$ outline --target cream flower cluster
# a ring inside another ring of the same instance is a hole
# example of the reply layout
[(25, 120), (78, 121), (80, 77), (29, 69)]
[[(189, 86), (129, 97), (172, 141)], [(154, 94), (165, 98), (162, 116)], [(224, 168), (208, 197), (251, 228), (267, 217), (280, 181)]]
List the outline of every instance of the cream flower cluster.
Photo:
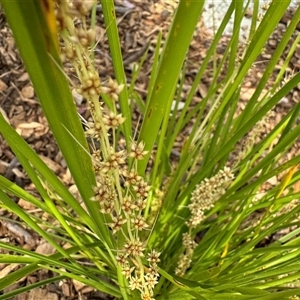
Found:
[[(225, 193), (226, 189), (231, 183), (233, 181), (234, 177), (229, 167), (225, 167), (225, 168), (209, 179), (205, 178), (201, 183), (197, 185), (192, 193), (191, 198), (191, 202), (188, 207), (189, 207), (191, 214), (189, 220), (185, 223), (189, 228), (189, 232), (196, 227), (204, 220), (205, 216), (205, 211), (211, 209), (216, 201)], [(183, 233), (183, 244), (184, 252), (180, 255), (179, 260), (177, 267), (175, 271), (176, 275), (183, 276), (191, 264), (194, 251), (197, 245), (190, 233)]]
[(216, 175), (208, 179), (206, 178), (199, 184), (196, 187), (192, 193), (191, 202), (192, 203), (188, 206), (191, 213), (191, 217), (186, 223), (189, 228), (194, 228), (202, 222), (204, 218), (204, 211), (211, 209), (216, 201), (224, 194), (228, 186), (232, 181), (234, 177), (229, 167), (225, 167), (224, 169), (219, 171)]
[[(118, 111), (120, 107), (117, 103), (125, 85), (110, 78), (104, 82), (100, 79), (91, 54), (96, 35), (94, 29), (89, 27), (86, 16), (95, 4), (96, 0), (86, 1), (56, 0), (56, 11), (57, 23), (63, 43), (62, 54), (63, 59), (70, 62), (76, 71), (79, 83), (76, 89), (87, 101), (92, 119), (85, 123), (86, 129), (85, 133), (91, 142), (92, 156), (97, 183), (94, 188), (94, 196), (89, 200), (98, 202), (106, 223), (118, 245), (116, 252), (116, 263), (121, 267), (122, 273), (128, 281), (128, 290), (139, 290), (143, 300), (153, 299), (153, 290), (158, 281), (159, 276), (157, 263), (160, 261), (159, 257), (160, 253), (154, 250), (147, 252), (147, 235), (150, 225), (143, 215), (147, 204), (148, 193), (151, 188), (143, 177), (137, 174), (137, 162), (145, 157), (148, 151), (144, 151), (144, 141), (133, 141), (127, 146), (128, 151), (116, 148), (117, 142), (115, 138), (120, 127), (126, 120)], [(101, 96), (112, 103), (108, 109), (101, 100)]]

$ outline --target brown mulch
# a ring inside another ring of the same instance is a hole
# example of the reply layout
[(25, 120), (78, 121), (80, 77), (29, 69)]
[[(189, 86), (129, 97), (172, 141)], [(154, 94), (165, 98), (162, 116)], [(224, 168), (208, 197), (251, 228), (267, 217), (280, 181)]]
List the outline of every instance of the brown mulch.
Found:
[[(72, 180), (58, 148), (48, 127), (47, 122), (42, 112), (26, 71), (23, 65), (15, 45), (11, 32), (8, 27), (0, 7), (0, 107), (10, 123), (41, 157), (54, 172), (68, 186), (72, 186)], [(117, 13), (125, 68), (129, 83), (131, 81), (132, 71), (149, 46), (149, 52), (136, 85), (136, 90), (142, 97), (146, 97), (148, 80), (151, 70), (151, 58), (154, 52), (158, 32), (162, 31), (165, 36), (173, 11), (172, 5), (162, 0), (145, 2), (136, 1), (117, 3)], [(46, 299), (52, 300), (61, 299), (111, 299), (106, 295), (72, 280), (66, 280), (59, 283), (48, 285), (47, 287), (33, 290), (29, 293), (20, 295), (13, 298), (17, 300)], [(37, 236), (11, 221), (17, 218), (4, 210), (0, 209), (0, 241), (9, 242), (42, 254), (51, 253), (52, 249), (45, 245)], [(265, 53), (261, 55), (253, 69), (253, 72), (244, 84), (240, 110), (252, 94), (270, 56), (276, 47), (289, 19), (288, 14), (293, 12), (287, 12), (276, 32), (267, 44)], [(211, 37), (209, 32), (200, 20), (194, 39), (191, 45), (187, 63), (187, 80), (184, 86), (184, 93), (188, 92), (191, 83), (194, 78), (198, 66), (205, 56), (206, 51), (210, 44)], [(34, 194), (34, 188), (12, 152), (0, 135), (0, 173), (10, 180)], [(98, 46), (95, 50), (96, 62), (99, 72), (103, 79), (114, 76), (113, 72), (103, 25), (103, 18), (99, 7), (97, 31)], [(283, 114), (299, 100), (299, 89), (295, 89), (275, 108), (276, 116), (270, 126), (274, 126), (281, 118)], [(48, 271), (39, 271), (26, 278), (22, 278), (12, 286), (0, 293), (4, 294), (17, 288), (29, 285), (54, 275)], [(195, 96), (195, 102), (199, 101), (206, 96), (207, 90), (211, 82), (212, 62), (203, 79)], [(290, 64), (290, 73), (300, 71), (300, 47), (299, 44)], [(0, 264), (0, 280), (8, 274), (18, 268), (18, 265), (11, 265)], [(218, 53), (221, 57), (228, 39), (224, 36), (218, 48)], [(20, 206), (27, 210), (34, 209), (29, 204), (19, 199), (14, 199)], [(84, 115), (84, 99), (79, 98), (78, 103), (78, 110)], [(296, 154), (300, 147), (296, 144), (289, 154), (291, 157)], [(278, 72), (288, 52), (287, 48), (278, 66)], [(273, 179), (272, 185), (276, 185), (279, 179)], [(178, 143), (182, 140), (179, 136)]]

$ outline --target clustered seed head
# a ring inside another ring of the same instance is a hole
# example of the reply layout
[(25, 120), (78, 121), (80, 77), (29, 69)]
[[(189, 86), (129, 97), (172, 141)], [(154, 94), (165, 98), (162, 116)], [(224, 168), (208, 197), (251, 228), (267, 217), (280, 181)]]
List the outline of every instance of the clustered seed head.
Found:
[(125, 220), (121, 214), (115, 217), (112, 217), (112, 223), (108, 223), (107, 225), (112, 229), (113, 234), (114, 234), (120, 230), (123, 224), (125, 224), (127, 222), (126, 219)]
[(141, 299), (144, 300), (155, 300), (155, 298), (153, 298), (151, 294), (147, 291), (148, 292), (142, 292), (141, 295)]
[[(234, 178), (230, 168), (226, 167), (222, 170), (219, 170), (218, 173), (209, 179), (205, 178), (201, 183), (197, 185), (192, 193), (191, 204), (188, 206), (191, 212), (191, 217), (185, 224), (191, 229), (195, 228), (203, 221), (205, 217), (204, 212), (212, 208), (214, 204), (225, 192), (227, 187), (230, 185)], [(183, 244), (184, 252), (180, 255), (178, 264), (175, 270), (176, 275), (183, 276), (188, 268), (190, 267), (195, 248), (196, 248), (197, 244), (189, 233), (183, 233)]]
[(242, 150), (239, 150), (237, 157), (236, 164), (244, 158), (249, 151), (257, 142), (261, 135), (261, 134), (265, 132), (265, 127), (269, 125), (271, 121), (271, 120), (275, 115), (274, 111), (271, 110), (265, 115), (263, 119), (256, 123), (252, 130), (251, 130), (242, 142)]
[(70, 2), (70, 9), (72, 12), (73, 16), (78, 17), (83, 17), (87, 15), (91, 10), (95, 4), (95, 0), (89, 0), (85, 1), (79, 0), (72, 0), (74, 1)]
[[(128, 279), (129, 289), (138, 289), (141, 293), (143, 299), (152, 299), (154, 286), (158, 283), (159, 274), (157, 264), (160, 260), (159, 257), (160, 253), (154, 250), (149, 253), (147, 260), (150, 266), (146, 267), (141, 263), (141, 259), (146, 255), (145, 250), (146, 244), (139, 237), (139, 232), (149, 229), (149, 225), (144, 218), (143, 211), (147, 204), (147, 198), (150, 187), (142, 176), (138, 175), (135, 169), (129, 170), (125, 167), (127, 155), (124, 149), (115, 153), (114, 148), (110, 148), (109, 155), (104, 159), (99, 150), (93, 153), (93, 157), (96, 162), (98, 176), (97, 179), (97, 185), (94, 189), (95, 194), (92, 200), (100, 202), (100, 212), (110, 215), (110, 221), (106, 224), (111, 230), (113, 235), (120, 231), (124, 234), (127, 230), (131, 230), (131, 236), (127, 238), (122, 248), (118, 250), (118, 254), (116, 260), (122, 269), (122, 274)], [(118, 195), (115, 186), (115, 180), (111, 181), (112, 175), (118, 168), (118, 176), (121, 176), (124, 188), (124, 196), (119, 200)], [(119, 204), (117, 209), (115, 204), (116, 200)], [(141, 142), (140, 146), (144, 152), (143, 145)]]
[(118, 152), (114, 152), (114, 151), (111, 147), (111, 153), (109, 157), (107, 158), (105, 162), (101, 162), (100, 164), (102, 165), (101, 172), (106, 173), (109, 171), (114, 170), (115, 170), (121, 167), (121, 165), (125, 164), (126, 161), (124, 160), (126, 159), (125, 150), (122, 150)]
[(141, 280), (141, 278), (137, 276), (134, 276), (130, 278), (129, 287), (132, 291), (133, 290), (137, 289), (141, 291), (142, 287)]
[(268, 3), (263, 3), (260, 7), (262, 10), (267, 11), (270, 6), (270, 5), (269, 1)]
[(146, 199), (148, 196), (148, 191), (149, 191), (151, 187), (147, 185), (147, 182), (143, 180), (144, 181), (139, 181), (138, 183), (133, 186), (133, 190), (135, 191), (137, 196), (143, 199)]
[(225, 190), (232, 181), (234, 177), (231, 172), (230, 168), (226, 167), (224, 169), (219, 171), (216, 175), (209, 179), (205, 178), (195, 189), (192, 193), (191, 204), (188, 206), (191, 212), (191, 217), (186, 223), (189, 228), (194, 228), (202, 222), (204, 218), (204, 211), (211, 209), (216, 201), (224, 194)]
[(137, 216), (136, 218), (132, 218), (131, 221), (131, 222), (133, 225), (134, 229), (141, 231), (141, 230), (146, 229), (150, 226), (145, 222), (145, 221), (143, 216)]
[(85, 30), (85, 29), (81, 27), (75, 29), (75, 33), (77, 38), (77, 40), (81, 45), (83, 47), (88, 48), (92, 43), (95, 39), (95, 31), (92, 29)]
[(110, 111), (109, 115), (106, 115), (103, 117), (104, 123), (107, 127), (108, 129), (111, 128), (115, 129), (119, 127), (120, 125), (124, 123), (125, 119), (126, 118), (123, 118), (121, 114), (116, 115), (115, 113), (111, 112)]
[(76, 50), (73, 44), (71, 43), (67, 43), (69, 44), (66, 44), (62, 51), (65, 57), (63, 58), (66, 58), (70, 60), (71, 61), (75, 60), (77, 53), (76, 55)]
[(101, 207), (100, 211), (104, 214), (110, 214), (115, 210), (114, 205), (114, 201), (116, 197), (116, 193), (111, 183), (109, 176), (98, 176), (97, 179), (97, 185), (94, 189), (94, 195), (90, 200), (99, 202)]
[(183, 236), (183, 245), (185, 249), (185, 252), (180, 255), (177, 267), (175, 270), (175, 274), (179, 276), (183, 276), (188, 268), (190, 267), (195, 248), (196, 248), (197, 244), (188, 233), (184, 233)]
[(131, 196), (128, 196), (123, 198), (123, 204), (122, 202), (121, 207), (125, 214), (129, 215), (134, 214), (134, 210), (135, 210), (137, 206), (136, 205), (134, 202), (134, 201)]
[[(147, 257), (150, 266), (139, 270), (135, 267), (131, 267), (127, 259), (130, 255), (137, 256), (133, 254), (134, 251), (139, 252), (139, 250), (133, 250), (133, 249), (141, 247), (141, 241), (137, 240), (133, 242), (127, 241), (125, 244), (125, 254), (120, 254), (116, 257), (118, 262), (122, 268), (122, 273), (129, 281), (129, 288), (132, 290), (139, 290), (141, 293), (141, 299), (153, 299), (153, 290), (155, 286), (158, 282), (159, 276), (157, 263), (160, 261), (159, 257), (160, 253), (154, 250), (148, 253)], [(142, 253), (138, 253), (139, 255)]]
[(144, 257), (144, 253), (145, 247), (142, 241), (139, 240), (139, 238), (135, 239), (137, 240), (127, 240), (124, 245), (124, 250), (126, 251), (126, 255), (128, 256), (139, 257)]
[(136, 210), (140, 212), (145, 209), (147, 204), (147, 200), (145, 199), (138, 198), (136, 201)]
[(144, 277), (146, 282), (146, 286), (147, 285), (149, 289), (154, 289), (155, 286), (158, 282), (157, 278), (158, 279), (155, 275), (151, 274), (147, 273), (149, 274), (146, 274)]
[(156, 265), (159, 261), (160, 263), (160, 261), (159, 257), (161, 253), (156, 251), (157, 250), (152, 250), (149, 254), (148, 252), (148, 257), (147, 259), (150, 263)]
[[(86, 98), (91, 114), (92, 121), (87, 122), (85, 134), (91, 140), (92, 156), (97, 185), (93, 188), (94, 194), (90, 201), (98, 201), (100, 213), (105, 214), (106, 224), (117, 240), (122, 234), (124, 242), (117, 250), (116, 262), (121, 266), (123, 275), (127, 278), (129, 288), (133, 290), (139, 290), (143, 300), (153, 300), (153, 288), (158, 282), (158, 265), (160, 253), (153, 250), (148, 254), (147, 263), (143, 265), (144, 258), (147, 254), (145, 240), (141, 238), (150, 225), (145, 221), (144, 210), (147, 205), (147, 201), (150, 188), (145, 179), (137, 174), (137, 160), (143, 159), (148, 152), (144, 150), (145, 144), (141, 141), (131, 143), (128, 153), (124, 150), (120, 150), (116, 147), (117, 141), (111, 141), (109, 132), (114, 139), (116, 129), (125, 122), (125, 118), (118, 111), (117, 101), (125, 85), (110, 78), (104, 82), (100, 80), (99, 75), (93, 64), (92, 48), (95, 38), (95, 29), (89, 29), (86, 16), (95, 4), (95, 0), (88, 1), (70, 0), (66, 1), (56, 0), (56, 12), (57, 22), (64, 45), (62, 49), (62, 58), (68, 61), (73, 65), (80, 83), (78, 85), (77, 92)], [(101, 97), (105, 99), (109, 98), (111, 102), (110, 110), (100, 101)], [(132, 165), (130, 169), (126, 168), (127, 164)], [(77, 26), (73, 25), (76, 19)], [(130, 156), (130, 164), (127, 161)]]
[(188, 233), (184, 233), (183, 236), (183, 246), (188, 249), (192, 249), (192, 250), (196, 248), (197, 244), (196, 243), (191, 237)]
[(119, 94), (121, 93), (124, 87), (124, 84), (120, 84), (120, 85), (115, 81), (110, 78), (106, 84), (102, 88), (102, 92), (110, 96), (110, 97), (113, 101), (117, 101), (118, 99)]
[[(92, 46), (95, 39), (95, 32), (94, 28), (87, 29), (85, 15), (89, 13), (95, 2), (94, 0), (91, 1), (56, 1), (56, 12), (57, 27), (61, 34), (61, 36), (65, 42), (65, 46), (62, 50), (63, 58), (68, 58), (72, 63), (76, 65), (80, 65), (80, 58), (84, 59), (88, 66), (89, 58), (88, 50), (90, 46)], [(76, 18), (82, 19), (81, 25), (75, 28), (73, 20)]]
[(120, 254), (116, 256), (116, 260), (124, 269), (127, 265), (127, 256), (124, 254)]
[(124, 185), (127, 187), (131, 185), (136, 185), (138, 182), (143, 181), (143, 178), (137, 174), (134, 170), (129, 171), (125, 169), (123, 170), (122, 171), (122, 175), (124, 176), (125, 180)]
[(85, 131), (85, 135), (88, 137), (95, 138), (95, 139), (99, 138), (99, 137), (101, 133), (101, 125), (98, 121), (98, 123), (91, 122), (87, 122), (87, 124), (89, 128)]
[(125, 263), (125, 264), (122, 269), (122, 273), (127, 279), (130, 278), (132, 273), (135, 269), (135, 267), (131, 267), (130, 265)]
[(144, 159), (145, 155), (149, 152), (148, 151), (144, 151), (145, 144), (142, 141), (138, 143), (132, 142), (131, 147), (131, 153), (130, 151), (129, 156), (138, 160)]
[(81, 80), (81, 85), (77, 90), (77, 92), (87, 98), (100, 95), (101, 91), (101, 85), (100, 81), (99, 76), (97, 73), (92, 70), (91, 70), (86, 74), (82, 75)]

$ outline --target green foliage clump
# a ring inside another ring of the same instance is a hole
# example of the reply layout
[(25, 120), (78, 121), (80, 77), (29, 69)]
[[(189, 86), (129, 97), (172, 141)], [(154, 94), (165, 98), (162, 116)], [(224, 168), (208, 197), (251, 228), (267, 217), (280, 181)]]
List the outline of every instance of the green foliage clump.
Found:
[[(2, 263), (19, 262), (23, 266), (0, 282), (0, 288), (4, 289), (19, 279), (41, 269), (54, 270), (54, 277), (14, 291), (0, 297), (5, 299), (39, 286), (66, 278), (72, 278), (119, 299), (290, 299), (300, 294), (299, 281), (299, 192), (292, 187), (300, 178), (298, 167), (300, 154), (290, 158), (286, 155), (297, 141), (300, 131), (298, 123), (300, 104), (295, 104), (277, 124), (262, 136), (264, 125), (270, 122), (274, 108), (300, 81), (299, 72), (284, 81), (284, 73), (297, 46), (299, 37), (294, 42), (273, 86), (264, 92), (280, 58), (300, 20), (300, 6), (295, 12), (254, 91), (242, 111), (239, 106), (243, 83), (291, 1), (271, 1), (260, 16), (258, 0), (254, 2), (249, 38), (242, 48), (239, 39), (241, 22), (249, 3), (232, 1), (207, 50), (206, 57), (199, 64), (197, 73), (185, 98), (181, 98), (185, 77), (184, 63), (205, 1), (180, 1), (174, 14), (168, 35), (160, 52), (162, 37), (159, 33), (146, 100), (134, 91), (134, 81), (128, 85), (125, 75), (113, 1), (101, 1), (115, 78), (106, 80), (99, 76), (94, 60), (96, 1), (54, 1), (32, 2), (1, 1), (24, 62), (52, 131), (63, 154), (81, 196), (75, 197), (69, 191), (0, 114), (0, 131), (20, 161), (42, 198), (38, 199), (0, 175), (0, 205), (18, 216), (20, 220), (54, 247), (55, 253), (49, 256), (37, 254), (0, 241), (0, 247), (11, 252), (0, 257)], [(91, 120), (79, 120), (62, 61), (71, 62), (77, 75), (78, 83), (75, 90), (87, 100)], [(21, 209), (12, 199), (11, 195), (21, 197), (49, 214), (60, 226), (54, 226)], [(197, 88), (211, 61), (214, 65), (211, 83), (203, 100), (192, 105)], [(234, 19), (233, 31), (220, 61), (216, 54), (216, 48), (232, 15)], [(176, 139), (188, 126), (190, 134), (184, 138), (177, 163), (172, 162)], [(142, 124), (132, 131), (132, 116), (136, 105), (140, 110)], [(263, 188), (264, 182), (275, 176), (281, 176), (281, 183), (267, 190)], [(290, 231), (263, 248), (266, 238), (285, 229)], [(142, 61), (134, 74), (134, 79), (138, 76)], [(120, 147), (120, 139), (125, 139), (124, 148)], [(86, 139), (92, 140), (89, 148)]]

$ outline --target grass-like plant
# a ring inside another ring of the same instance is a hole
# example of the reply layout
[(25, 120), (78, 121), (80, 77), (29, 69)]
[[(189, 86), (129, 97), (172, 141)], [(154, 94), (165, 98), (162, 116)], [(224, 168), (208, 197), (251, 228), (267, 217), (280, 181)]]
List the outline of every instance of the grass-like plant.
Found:
[[(299, 115), (300, 103), (295, 104), (268, 133), (259, 138), (263, 126), (280, 100), (300, 83), (300, 73), (296, 74), (283, 84), (284, 72), (299, 40), (295, 40), (273, 87), (262, 93), (292, 35), (300, 20), (300, 7), (298, 7), (245, 108), (238, 111), (242, 83), (291, 2), (273, 0), (258, 21), (259, 2), (255, 0), (249, 37), (241, 54), (239, 36), (242, 19), (249, 3), (232, 1), (197, 72), (180, 113), (178, 109), (184, 80), (184, 61), (205, 1), (180, 0), (161, 53), (161, 38), (159, 34), (146, 99), (138, 96), (134, 89), (134, 80), (128, 85), (125, 75), (113, 1), (101, 1), (115, 78), (107, 81), (99, 77), (93, 58), (95, 11), (96, 1), (0, 1), (48, 122), (80, 194), (79, 198), (74, 197), (38, 156), (0, 114), (0, 131), (33, 182), (40, 197), (35, 197), (0, 175), (0, 206), (16, 214), (24, 226), (36, 232), (55, 249), (55, 254), (46, 256), (0, 241), (0, 247), (9, 253), (0, 255), (0, 263), (18, 263), (21, 267), (0, 280), (0, 291), (24, 277), (40, 269), (53, 270), (54, 277), (0, 295), (0, 299), (7, 299), (40, 286), (67, 278), (74, 279), (119, 299), (296, 299), (300, 292), (299, 281), (300, 275), (299, 204), (300, 193), (292, 187), (300, 178), (298, 167), (300, 154), (288, 159), (286, 155), (300, 135)], [(64, 72), (61, 58), (72, 63), (80, 82), (76, 90), (87, 99), (92, 119), (84, 122), (84, 131), (71, 94), (68, 79)], [(212, 60), (215, 64), (207, 95), (195, 105), (191, 105), (200, 81)], [(234, 19), (233, 32), (221, 60), (216, 64), (216, 48), (232, 15)], [(35, 215), (20, 208), (13, 200), (12, 196), (24, 199), (48, 214), (53, 222), (41, 220)], [(182, 144), (178, 162), (174, 163), (171, 158), (177, 136), (189, 125), (190, 132)], [(261, 244), (266, 238), (283, 229), (289, 229), (288, 233), (263, 248)], [(273, 176), (281, 176), (283, 180), (274, 187), (261, 193), (261, 186)], [(140, 111), (141, 125), (133, 129), (131, 115), (137, 105)], [(125, 149), (121, 149), (118, 142), (121, 137), (126, 141)], [(91, 154), (85, 136), (91, 137)], [(74, 26), (74, 18), (80, 21)], [(91, 22), (86, 22), (89, 14)]]

